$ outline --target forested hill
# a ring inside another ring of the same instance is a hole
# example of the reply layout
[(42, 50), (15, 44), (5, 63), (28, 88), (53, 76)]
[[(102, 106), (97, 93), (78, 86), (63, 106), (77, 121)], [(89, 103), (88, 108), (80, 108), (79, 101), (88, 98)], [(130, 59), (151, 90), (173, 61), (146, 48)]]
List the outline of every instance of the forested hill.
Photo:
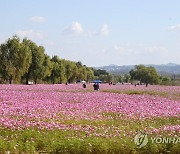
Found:
[[(151, 64), (149, 65), (145, 65), (147, 66), (151, 66), (155, 67), (155, 68), (158, 72), (159, 74), (164, 75), (179, 75), (180, 73), (180, 66), (179, 64), (169, 63), (168, 64), (156, 65)], [(134, 65), (129, 65), (119, 66), (111, 64), (111, 65), (100, 67), (95, 67), (96, 69), (100, 69), (105, 70), (110, 73), (115, 74), (125, 74), (130, 73), (128, 72), (136, 66)]]

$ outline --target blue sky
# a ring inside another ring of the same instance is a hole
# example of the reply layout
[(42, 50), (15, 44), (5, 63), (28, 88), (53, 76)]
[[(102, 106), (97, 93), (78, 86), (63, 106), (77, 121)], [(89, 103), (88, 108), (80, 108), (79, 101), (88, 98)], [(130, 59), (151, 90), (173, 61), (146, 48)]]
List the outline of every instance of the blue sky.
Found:
[(0, 0), (0, 17), (1, 21), (0, 28), (0, 43), (2, 43), (10, 37), (16, 34), (21, 38), (27, 37), (40, 45), (44, 46), (48, 55), (58, 55), (59, 57), (74, 61), (80, 61), (89, 66), (102, 66), (112, 64), (120, 65), (143, 64), (163, 64), (171, 62), (180, 63), (180, 0), (105, 0), (33, 0), (29, 1), (19, 0)]

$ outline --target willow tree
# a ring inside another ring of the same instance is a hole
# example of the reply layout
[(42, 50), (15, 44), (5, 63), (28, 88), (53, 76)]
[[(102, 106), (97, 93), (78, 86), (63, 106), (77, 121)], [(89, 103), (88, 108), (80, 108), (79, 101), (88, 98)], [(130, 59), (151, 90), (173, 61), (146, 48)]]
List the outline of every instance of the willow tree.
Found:
[(20, 42), (20, 40), (17, 36), (13, 36), (13, 37), (8, 39), (5, 43), (1, 44), (0, 49), (0, 60), (1, 58), (0, 67), (1, 67), (0, 71), (4, 80), (8, 80), (10, 84), (14, 81), (19, 82), (22, 76), (27, 72), (31, 62), (31, 52), (29, 47), (27, 46), (22, 42)]
[(53, 84), (57, 83), (61, 83), (66, 81), (65, 71), (65, 67), (62, 60), (57, 56), (53, 56), (51, 60), (52, 62), (52, 69), (50, 77), (50, 79)]
[(141, 82), (139, 83), (145, 83), (147, 87), (148, 84), (155, 84), (159, 82), (159, 76), (155, 68), (153, 67), (147, 67), (143, 65), (137, 65), (136, 64), (135, 69), (131, 70), (130, 73), (131, 79), (138, 80)]

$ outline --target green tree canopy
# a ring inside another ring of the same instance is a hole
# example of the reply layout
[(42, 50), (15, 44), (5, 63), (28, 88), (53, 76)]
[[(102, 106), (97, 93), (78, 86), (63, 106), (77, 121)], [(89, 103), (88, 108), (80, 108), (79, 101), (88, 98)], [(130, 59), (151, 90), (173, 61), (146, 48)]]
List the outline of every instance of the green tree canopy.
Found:
[(137, 65), (136, 64), (135, 69), (131, 70), (130, 73), (131, 79), (135, 80), (139, 80), (142, 83), (146, 83), (146, 85), (150, 83), (150, 84), (154, 84), (158, 83), (159, 79), (159, 76), (155, 68), (153, 67), (147, 67), (143, 65)]
[(43, 46), (39, 46), (34, 42), (25, 38), (21, 41), (17, 36), (12, 36), (14, 37), (10, 38), (4, 43), (0, 44), (0, 81), (6, 83), (8, 80), (10, 84), (13, 81), (17, 83), (24, 83), (28, 84), (29, 80), (33, 80), (36, 85), (37, 82), (41, 82), (52, 83), (75, 82), (78, 80), (84, 80), (89, 81), (93, 80), (94, 76), (94, 71), (92, 68), (88, 67), (80, 62), (75, 62), (59, 58), (58, 56), (53, 56), (51, 59), (46, 53), (45, 55), (45, 50)]
[(31, 62), (31, 53), (30, 49), (24, 42), (20, 42), (20, 40), (17, 36), (13, 36), (13, 38), (7, 40), (5, 43), (1, 44), (0, 49), (0, 57), (1, 61), (0, 63), (1, 69), (0, 71), (4, 80), (8, 80), (10, 84), (13, 80), (16, 81), (20, 81), (22, 75), (27, 72)]

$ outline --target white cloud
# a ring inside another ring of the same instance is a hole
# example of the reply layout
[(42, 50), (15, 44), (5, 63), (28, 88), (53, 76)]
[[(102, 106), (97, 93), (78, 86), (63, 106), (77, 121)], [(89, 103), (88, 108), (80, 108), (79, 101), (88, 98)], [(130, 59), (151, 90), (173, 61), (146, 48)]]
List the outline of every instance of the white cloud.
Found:
[(99, 35), (99, 32), (93, 31), (89, 31), (91, 30), (87, 31), (87, 35), (90, 36), (95, 36)]
[(86, 33), (90, 36), (105, 36), (109, 35), (109, 26), (106, 24), (105, 23), (99, 31), (89, 31)]
[(73, 32), (77, 34), (82, 34), (84, 30), (83, 29), (82, 25), (78, 22), (73, 22), (71, 26), (72, 33)]
[(150, 53), (156, 53), (167, 54), (168, 52), (168, 50), (166, 48), (158, 46), (153, 46), (151, 47), (146, 47), (145, 50), (146, 51)]
[(121, 55), (145, 55), (143, 56), (152, 55), (158, 55), (164, 57), (166, 57), (169, 53), (168, 49), (164, 47), (158, 46), (148, 46), (137, 44), (136, 45), (130, 44), (119, 45), (115, 44), (112, 49), (114, 49), (111, 51), (115, 51), (113, 53)]
[(118, 54), (129, 55), (133, 54), (137, 54), (140, 52), (139, 49), (142, 48), (138, 45), (132, 45), (128, 44), (120, 45), (115, 44), (113, 47), (113, 50)]
[(26, 37), (32, 39), (44, 39), (44, 34), (42, 32), (31, 30), (18, 30), (17, 32), (16, 30), (16, 34), (20, 37), (22, 38)]
[(82, 27), (81, 23), (80, 23), (76, 21), (77, 22), (74, 22), (68, 27), (63, 31), (63, 34), (67, 34), (70, 35), (75, 34), (76, 35), (80, 35), (84, 33), (83, 27)]
[(114, 45), (113, 48), (114, 50), (120, 53), (122, 53), (126, 52), (126, 49), (124, 47), (116, 45)]
[(175, 24), (177, 25), (173, 25), (168, 28), (171, 30), (180, 30), (180, 24)]
[(104, 24), (100, 31), (100, 34), (104, 36), (108, 35), (109, 33), (109, 28), (107, 24)]
[(69, 27), (65, 28), (63, 32), (62, 33), (66, 35), (76, 35), (91, 36), (98, 36), (102, 35), (103, 36), (107, 36), (109, 33), (109, 28), (107, 24), (106, 25), (105, 23), (99, 31), (85, 30), (84, 29), (81, 23), (80, 23), (76, 21), (77, 22), (73, 22)]
[(128, 44), (124, 43), (126, 44), (115, 44), (109, 48), (107, 48), (103, 55), (105, 60), (105, 61), (103, 62), (108, 61), (108, 63), (119, 64), (123, 65), (128, 64), (128, 65), (135, 64), (141, 64), (139, 63), (146, 64), (154, 64), (167, 63), (168, 61), (172, 61), (172, 53), (170, 53), (168, 49), (162, 46), (155, 45), (153, 46), (149, 45), (137, 44)]
[(40, 16), (34, 16), (30, 18), (31, 21), (37, 23), (42, 23), (46, 21), (46, 19), (44, 17)]

